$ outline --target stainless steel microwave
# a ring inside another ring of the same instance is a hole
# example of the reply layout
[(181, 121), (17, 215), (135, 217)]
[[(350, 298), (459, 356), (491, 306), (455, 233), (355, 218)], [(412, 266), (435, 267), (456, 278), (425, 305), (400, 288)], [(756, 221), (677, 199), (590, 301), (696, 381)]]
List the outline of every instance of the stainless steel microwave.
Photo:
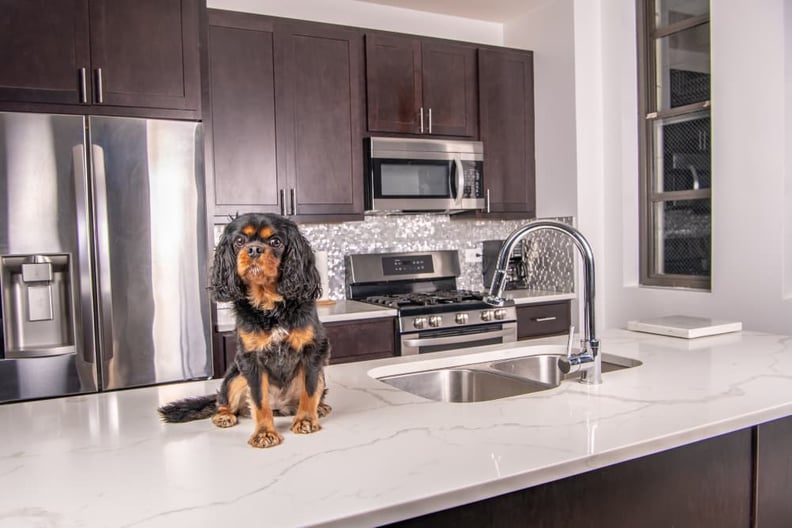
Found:
[(484, 209), (486, 204), (483, 177), (483, 144), (478, 141), (390, 138), (372, 137), (367, 140), (366, 170), (367, 174), (365, 189), (367, 211), (375, 213), (408, 212), (455, 212)]

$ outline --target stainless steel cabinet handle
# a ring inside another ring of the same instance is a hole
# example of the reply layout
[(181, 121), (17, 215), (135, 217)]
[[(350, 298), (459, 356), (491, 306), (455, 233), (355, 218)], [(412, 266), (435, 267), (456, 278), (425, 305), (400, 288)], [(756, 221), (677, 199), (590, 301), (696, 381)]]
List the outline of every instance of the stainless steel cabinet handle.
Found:
[(290, 191), (290, 215), (293, 215), (292, 216), (296, 214), (296, 192), (295, 188), (291, 188)]
[(431, 134), (432, 134), (432, 110), (430, 107), (428, 110), (428, 133)]
[(423, 134), (424, 132), (424, 110), (422, 106), (419, 110), (419, 120), (420, 122), (419, 133)]
[(279, 194), (280, 215), (285, 217), (285, 191), (284, 189), (280, 189)]
[(96, 95), (96, 102), (101, 104), (103, 101), (103, 87), (102, 72), (102, 68), (96, 68), (95, 71)]
[(552, 321), (557, 320), (557, 317), (555, 316), (548, 316), (544, 317), (541, 317), (533, 319), (537, 322), (548, 322)]
[(79, 85), (80, 93), (80, 103), (88, 103), (87, 86), (87, 75), (86, 68), (84, 67), (79, 69), (79, 79), (80, 87)]
[(486, 205), (485, 207), (486, 213), (491, 213), (490, 203), (490, 189), (487, 189), (486, 192)]

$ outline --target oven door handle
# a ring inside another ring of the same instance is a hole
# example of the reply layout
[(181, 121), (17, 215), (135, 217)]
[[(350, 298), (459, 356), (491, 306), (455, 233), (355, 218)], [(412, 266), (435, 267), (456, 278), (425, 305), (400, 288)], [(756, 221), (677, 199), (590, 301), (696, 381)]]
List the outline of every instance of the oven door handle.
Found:
[(409, 339), (402, 341), (402, 345), (409, 347), (416, 347), (436, 345), (455, 344), (468, 342), (483, 338), (487, 338), (506, 337), (514, 334), (514, 329), (503, 330), (495, 331), (444, 337), (430, 338)]

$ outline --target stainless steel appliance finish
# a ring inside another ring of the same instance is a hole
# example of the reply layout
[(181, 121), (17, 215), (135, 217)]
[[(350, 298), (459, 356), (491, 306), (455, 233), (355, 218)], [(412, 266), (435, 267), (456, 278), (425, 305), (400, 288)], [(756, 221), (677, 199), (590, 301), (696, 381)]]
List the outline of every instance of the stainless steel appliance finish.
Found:
[(367, 140), (366, 210), (371, 213), (416, 212), (434, 211), (451, 213), (472, 210), (484, 209), (486, 205), (483, 177), (483, 143), (476, 141), (462, 141), (427, 139), (384, 138), (374, 137)]
[(460, 272), (458, 251), (426, 251), (426, 252), (350, 255), (346, 257), (347, 283), (347, 298), (397, 308), (400, 338), (400, 354), (407, 355), (516, 341), (517, 331), (516, 308), (508, 303), (496, 308), (483, 302), (483, 293), (456, 289), (456, 279)]
[(209, 301), (205, 290), (207, 246), (203, 182), (202, 129), (199, 123), (122, 118), (10, 113), (0, 113), (0, 201), (3, 212), (0, 223), (0, 286), (2, 290), (2, 350), (0, 354), (0, 402), (115, 389), (182, 380), (206, 378), (211, 375), (211, 351), (209, 345)]

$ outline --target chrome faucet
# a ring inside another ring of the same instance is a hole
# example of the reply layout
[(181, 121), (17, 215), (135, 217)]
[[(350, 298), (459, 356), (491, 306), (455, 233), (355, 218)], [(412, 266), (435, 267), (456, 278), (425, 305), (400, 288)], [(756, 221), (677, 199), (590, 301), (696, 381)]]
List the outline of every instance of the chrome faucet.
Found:
[(581, 349), (579, 353), (570, 353), (558, 360), (558, 368), (565, 373), (569, 373), (573, 367), (580, 367), (580, 382), (594, 384), (601, 384), (601, 355), (599, 351), (599, 341), (596, 337), (594, 312), (595, 270), (593, 252), (587, 240), (577, 229), (566, 224), (554, 221), (544, 220), (525, 224), (511, 233), (501, 246), (497, 259), (495, 271), (490, 289), (485, 301), (491, 305), (500, 306), (504, 304), (503, 292), (507, 276), (507, 269), (510, 257), (517, 243), (533, 232), (543, 230), (555, 231), (570, 237), (582, 257), (584, 265), (584, 285), (583, 289), (584, 311), (583, 337), (581, 341)]

